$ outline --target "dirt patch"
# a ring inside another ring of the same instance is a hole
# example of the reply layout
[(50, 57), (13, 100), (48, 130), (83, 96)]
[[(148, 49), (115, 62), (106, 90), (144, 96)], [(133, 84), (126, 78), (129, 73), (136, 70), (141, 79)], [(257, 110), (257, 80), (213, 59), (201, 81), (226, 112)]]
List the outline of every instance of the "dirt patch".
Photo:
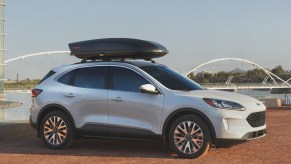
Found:
[(218, 149), (212, 148), (206, 156), (195, 160), (181, 159), (174, 154), (167, 150), (164, 150), (161, 142), (121, 141), (86, 139), (77, 140), (72, 148), (64, 150), (52, 150), (47, 148), (40, 139), (36, 138), (35, 131), (27, 124), (4, 124), (0, 125), (0, 155), (1, 163), (67, 163), (187, 163), (191, 162), (200, 163), (291, 163), (291, 110), (267, 110), (267, 136), (261, 139), (255, 140), (229, 148), (224, 148)]

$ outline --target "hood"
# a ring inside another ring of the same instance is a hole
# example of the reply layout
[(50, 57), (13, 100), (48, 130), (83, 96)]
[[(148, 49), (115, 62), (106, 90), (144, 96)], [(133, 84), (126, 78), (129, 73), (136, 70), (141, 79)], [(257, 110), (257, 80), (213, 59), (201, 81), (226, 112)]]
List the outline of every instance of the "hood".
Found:
[(250, 102), (257, 102), (258, 100), (252, 97), (241, 94), (230, 92), (225, 91), (211, 90), (193, 90), (195, 91), (186, 92), (180, 91), (176, 91), (177, 96), (178, 95), (185, 96), (197, 97), (204, 98), (211, 98), (216, 99), (227, 100), (235, 102), (239, 102), (243, 103)]

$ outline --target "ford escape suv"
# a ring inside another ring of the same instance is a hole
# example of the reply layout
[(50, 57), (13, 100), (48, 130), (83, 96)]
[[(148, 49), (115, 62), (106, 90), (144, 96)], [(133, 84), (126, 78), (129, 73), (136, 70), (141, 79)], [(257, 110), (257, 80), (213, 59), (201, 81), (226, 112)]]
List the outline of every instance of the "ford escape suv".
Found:
[(32, 91), (32, 104), (30, 110), (31, 125), (37, 129), (37, 134), (49, 148), (58, 149), (70, 147), (75, 137), (83, 137), (116, 138), (140, 140), (162, 140), (175, 152), (181, 157), (188, 158), (195, 158), (206, 154), (213, 144), (217, 147), (227, 147), (250, 140), (266, 136), (265, 112), (266, 108), (260, 101), (244, 95), (228, 92), (203, 89), (200, 85), (166, 66), (148, 61), (130, 60), (113, 61), (107, 60), (84, 62), (53, 68)]

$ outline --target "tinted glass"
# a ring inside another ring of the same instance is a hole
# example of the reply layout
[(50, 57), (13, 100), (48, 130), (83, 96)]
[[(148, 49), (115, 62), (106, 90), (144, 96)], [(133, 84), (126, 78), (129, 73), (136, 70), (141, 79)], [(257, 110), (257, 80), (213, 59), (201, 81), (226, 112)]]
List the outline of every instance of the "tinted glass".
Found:
[(48, 72), (49, 73), (45, 75), (43, 79), (39, 82), (39, 84), (43, 82), (45, 80), (51, 76), (56, 73), (57, 72), (55, 72), (51, 70), (52, 71)]
[(144, 66), (140, 68), (142, 69), (149, 74), (166, 87), (172, 90), (181, 90), (185, 91), (198, 90), (203, 90), (203, 87), (198, 84), (195, 82), (175, 71), (168, 68), (169, 67), (161, 66)]
[(107, 71), (106, 67), (89, 67), (85, 68), (81, 68), (71, 71), (60, 78), (59, 81), (60, 82), (65, 84), (74, 86), (78, 87), (89, 88), (100, 89), (104, 89), (106, 88), (105, 85)]
[(60, 78), (59, 79), (58, 81), (64, 84), (71, 85), (73, 85), (73, 78), (75, 74), (77, 71), (78, 70), (74, 70), (72, 71), (71, 71), (67, 73)]
[(141, 76), (135, 72), (129, 69), (121, 67), (112, 67), (112, 89), (116, 90), (134, 92), (140, 92), (140, 86), (144, 84), (149, 84), (149, 82)]

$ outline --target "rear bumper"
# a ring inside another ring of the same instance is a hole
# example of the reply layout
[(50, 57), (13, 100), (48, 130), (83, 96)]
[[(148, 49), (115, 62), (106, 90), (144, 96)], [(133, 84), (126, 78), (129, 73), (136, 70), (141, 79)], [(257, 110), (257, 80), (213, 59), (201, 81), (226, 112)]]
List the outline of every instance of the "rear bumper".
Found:
[(31, 116), (30, 117), (29, 121), (32, 128), (33, 127), (35, 129), (37, 129), (37, 124), (33, 122)]
[(225, 139), (217, 138), (215, 142), (215, 146), (218, 148), (222, 148), (231, 147), (238, 144), (244, 143), (251, 140), (260, 138), (266, 136), (267, 132), (265, 128), (264, 130), (257, 131), (248, 133), (245, 135), (240, 139)]

